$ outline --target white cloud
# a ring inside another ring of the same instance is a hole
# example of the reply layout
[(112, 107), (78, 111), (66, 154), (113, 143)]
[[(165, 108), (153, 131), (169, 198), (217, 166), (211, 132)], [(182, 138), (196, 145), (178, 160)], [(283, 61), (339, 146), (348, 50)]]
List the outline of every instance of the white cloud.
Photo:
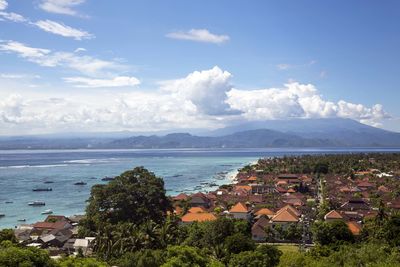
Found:
[(188, 40), (192, 41), (203, 42), (219, 44), (222, 43), (229, 41), (229, 36), (225, 35), (218, 35), (211, 33), (206, 29), (192, 29), (184, 33), (183, 31), (167, 33), (169, 34), (165, 35), (169, 38), (184, 40)]
[(48, 49), (30, 47), (22, 43), (14, 41), (0, 41), (0, 51), (12, 52), (23, 58), (42, 66), (51, 67), (59, 66), (76, 70), (84, 74), (93, 76), (103, 74), (107, 71), (121, 70), (124, 66), (114, 61), (110, 61), (102, 60), (88, 56), (82, 55), (77, 55), (76, 53), (66, 52), (54, 52)]
[(19, 22), (24, 22), (29, 21), (21, 15), (16, 13), (10, 12), (6, 12), (0, 11), (0, 18), (1, 18), (14, 22), (21, 23)]
[[(32, 92), (28, 95), (5, 94), (0, 91), (0, 134), (16, 134), (46, 132), (75, 131), (116, 131), (120, 130), (149, 131), (186, 128), (215, 128), (229, 125), (231, 121), (283, 119), (294, 118), (350, 118), (368, 124), (377, 126), (389, 116), (379, 104), (370, 107), (360, 104), (351, 103), (343, 100), (337, 102), (325, 100), (314, 85), (291, 82), (280, 88), (272, 88), (253, 90), (234, 89), (231, 84), (232, 74), (217, 67), (208, 70), (192, 72), (184, 78), (162, 82), (158, 89), (142, 91), (138, 89), (127, 93), (123, 90), (102, 91), (80, 90), (71, 94), (64, 90), (42, 95)], [(138, 82), (134, 77), (118, 77), (114, 79), (89, 79), (82, 77), (70, 77), (65, 80), (82, 87), (121, 86), (133, 85)]]
[(23, 74), (5, 73), (1, 73), (0, 76), (0, 78), (9, 79), (39, 79), (40, 77), (39, 75)]
[(218, 67), (216, 66), (210, 70), (200, 71), (196, 71), (181, 79), (166, 81), (161, 83), (163, 90), (170, 92), (184, 99), (190, 100), (198, 109), (199, 112), (210, 115), (219, 115), (231, 113), (230, 107), (225, 102), (227, 97), (226, 93), (233, 88), (230, 83), (231, 75), (228, 71), (223, 71)]
[(48, 12), (52, 13), (70, 15), (77, 15), (79, 14), (74, 8), (79, 5), (85, 2), (85, 0), (42, 0), (42, 1), (39, 6), (42, 9)]
[(75, 87), (88, 88), (109, 87), (129, 87), (136, 86), (140, 84), (140, 82), (137, 78), (133, 77), (125, 76), (119, 76), (111, 79), (94, 79), (83, 77), (68, 77), (63, 79), (67, 82), (74, 84)]
[(41, 20), (34, 23), (36, 26), (43, 30), (54, 34), (59, 35), (66, 37), (71, 37), (75, 39), (75, 40), (90, 39), (94, 37), (93, 35), (85, 31), (84, 31), (67, 26), (63, 24), (58, 23), (54, 21), (48, 20)]
[(256, 90), (242, 90), (234, 89), (228, 92), (228, 97), (227, 102), (231, 108), (242, 111), (245, 118), (249, 120), (264, 120), (275, 119), (298, 118), (327, 118), (336, 117), (353, 119), (368, 124), (376, 126), (383, 119), (391, 117), (383, 110), (382, 105), (375, 105), (372, 107), (367, 107), (361, 104), (355, 104), (347, 102), (343, 100), (337, 102), (325, 101), (314, 86), (310, 84), (302, 84), (295, 82), (291, 82), (283, 88), (275, 88)]
[(5, 10), (7, 8), (8, 4), (6, 0), (0, 0), (0, 10)]
[(75, 49), (74, 52), (75, 53), (84, 52), (88, 51), (84, 48), (78, 47), (80, 48)]

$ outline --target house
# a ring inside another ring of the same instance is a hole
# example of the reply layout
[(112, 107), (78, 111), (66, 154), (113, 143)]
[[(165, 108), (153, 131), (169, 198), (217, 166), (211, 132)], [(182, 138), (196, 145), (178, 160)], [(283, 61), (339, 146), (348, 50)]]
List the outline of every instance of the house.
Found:
[(269, 227), (269, 219), (266, 218), (268, 217), (263, 216), (262, 215), (252, 227), (251, 231), (252, 235), (252, 238), (254, 241), (263, 242), (268, 238), (268, 235), (266, 229), (270, 228)]
[(236, 219), (248, 219), (249, 217), (249, 211), (247, 207), (247, 206), (240, 202), (237, 203), (237, 204), (232, 207), (229, 211), (230, 214)]
[(206, 212), (200, 213), (190, 213), (190, 212), (186, 214), (181, 218), (182, 223), (188, 224), (189, 223), (198, 222), (213, 221), (217, 219), (215, 215), (211, 213)]
[(197, 193), (192, 195), (189, 201), (189, 204), (193, 207), (201, 207), (206, 208), (206, 209), (210, 207), (211, 203), (211, 201), (202, 193)]
[(272, 193), (276, 191), (274, 186), (261, 184), (249, 184), (249, 185), (251, 188), (251, 193), (254, 194), (259, 194)]
[(275, 214), (276, 213), (271, 210), (267, 208), (262, 208), (256, 212), (255, 215), (258, 216), (265, 216), (269, 218), (272, 218)]
[(352, 211), (357, 210), (368, 210), (372, 209), (370, 207), (364, 200), (360, 199), (352, 199), (343, 204), (340, 208), (342, 210)]
[(344, 219), (342, 215), (336, 211), (334, 210), (333, 210), (329, 212), (324, 216), (324, 220), (327, 221), (333, 221), (342, 220)]
[(88, 250), (90, 245), (90, 243), (88, 239), (75, 239), (73, 246), (74, 250), (77, 251), (81, 249), (84, 255), (86, 255), (88, 254)]
[(173, 201), (184, 201), (188, 200), (189, 197), (187, 197), (189, 196), (183, 193), (181, 193), (179, 194), (171, 199), (173, 199)]
[(286, 224), (295, 223), (299, 222), (300, 218), (300, 213), (296, 209), (289, 205), (287, 205), (279, 210), (271, 219), (271, 222), (274, 224)]

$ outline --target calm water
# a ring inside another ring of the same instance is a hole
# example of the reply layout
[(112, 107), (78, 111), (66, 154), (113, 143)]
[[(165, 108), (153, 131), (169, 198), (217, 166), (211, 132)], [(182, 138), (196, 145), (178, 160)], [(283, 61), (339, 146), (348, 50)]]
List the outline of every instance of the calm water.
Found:
[[(167, 194), (174, 195), (181, 192), (208, 191), (217, 187), (209, 187), (207, 183), (223, 184), (228, 183), (238, 168), (246, 164), (253, 162), (262, 157), (302, 154), (369, 152), (379, 151), (390, 152), (398, 152), (400, 149), (345, 149), (300, 149), (296, 150), (280, 149), (222, 150), (186, 150), (71, 150), (33, 151), (0, 151), (0, 213), (7, 215), (0, 219), (0, 228), (12, 227), (18, 224), (17, 219), (26, 219), (26, 223), (36, 222), (46, 217), (40, 213), (47, 209), (52, 209), (55, 214), (70, 215), (83, 213), (91, 186), (97, 183), (102, 183), (101, 178), (108, 176), (115, 176), (136, 166), (144, 166), (159, 176), (164, 178)], [(46, 201), (46, 207), (31, 207), (26, 204), (34, 200)], [(32, 188), (50, 187), (54, 190), (50, 192), (33, 192)], [(81, 186), (73, 185), (79, 181), (84, 181), (88, 185)], [(46, 185), (44, 181), (53, 181)]]

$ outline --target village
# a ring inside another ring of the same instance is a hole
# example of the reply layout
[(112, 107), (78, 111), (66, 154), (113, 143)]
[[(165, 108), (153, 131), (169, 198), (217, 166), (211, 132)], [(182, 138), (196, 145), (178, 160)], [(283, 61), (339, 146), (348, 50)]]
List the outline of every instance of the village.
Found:
[[(251, 235), (253, 240), (258, 243), (291, 244), (298, 245), (302, 250), (314, 245), (310, 228), (315, 221), (344, 221), (355, 238), (361, 234), (363, 226), (366, 220), (373, 218), (377, 215), (381, 204), (389, 211), (400, 209), (400, 196), (396, 193), (400, 187), (399, 181), (396, 177), (397, 170), (383, 172), (375, 168), (344, 174), (332, 173), (328, 171), (315, 173), (287, 172), (271, 173), (269, 165), (277, 165), (277, 159), (260, 159), (257, 164), (245, 167), (239, 170), (233, 183), (221, 186), (215, 191), (190, 194), (183, 193), (170, 197), (173, 207), (173, 213), (180, 218), (181, 224), (198, 223), (217, 220), (218, 217), (229, 217), (234, 219), (247, 221), (251, 226)], [(20, 244), (30, 247), (36, 247), (46, 249), (52, 257), (58, 258), (62, 255), (81, 254), (89, 257), (92, 253), (95, 242), (95, 237), (90, 236), (78, 238), (79, 223), (86, 216), (80, 215), (68, 217), (57, 215), (48, 215), (46, 220), (27, 225), (21, 225), (15, 228), (14, 232)]]

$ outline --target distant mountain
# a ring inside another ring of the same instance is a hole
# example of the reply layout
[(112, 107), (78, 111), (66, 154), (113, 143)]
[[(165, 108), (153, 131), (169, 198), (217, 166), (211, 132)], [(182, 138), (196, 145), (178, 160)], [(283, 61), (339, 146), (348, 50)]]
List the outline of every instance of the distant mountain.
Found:
[(48, 136), (16, 137), (0, 138), (0, 149), (61, 149), (94, 148), (110, 149), (115, 148), (230, 148), (257, 148), (280, 147), (400, 147), (400, 134), (369, 126), (347, 119), (295, 119), (291, 120), (285, 120), (250, 122), (209, 132), (200, 136), (187, 133), (174, 133), (163, 135), (145, 135), (131, 136), (129, 132), (93, 134), (81, 136), (77, 135), (63, 136)]

